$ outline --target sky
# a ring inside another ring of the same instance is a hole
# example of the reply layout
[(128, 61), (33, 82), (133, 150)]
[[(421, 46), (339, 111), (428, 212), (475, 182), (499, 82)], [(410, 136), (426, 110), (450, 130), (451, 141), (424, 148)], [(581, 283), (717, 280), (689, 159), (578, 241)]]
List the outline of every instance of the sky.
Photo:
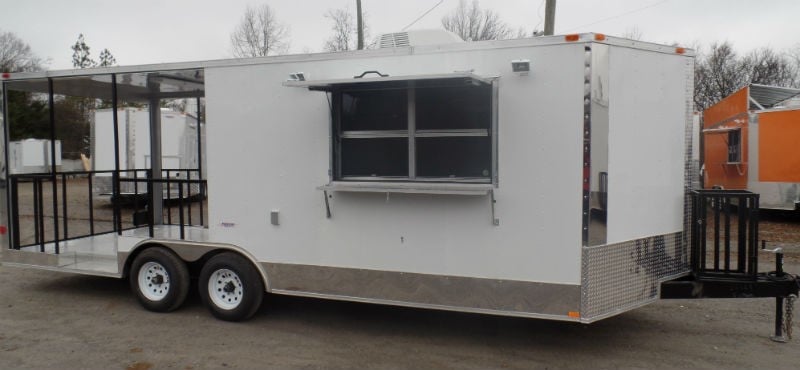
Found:
[[(331, 35), (331, 24), (323, 15), (330, 9), (355, 8), (355, 0), (126, 0), (0, 0), (0, 30), (13, 32), (31, 46), (33, 52), (47, 61), (46, 69), (72, 69), (70, 48), (82, 32), (95, 60), (103, 48), (108, 48), (120, 65), (129, 65), (206, 60), (231, 58), (230, 36), (248, 5), (270, 4), (278, 18), (290, 28), (290, 53), (321, 52), (325, 40)], [(639, 32), (641, 40), (669, 44), (676, 43), (691, 47), (725, 41), (731, 42), (737, 51), (744, 53), (765, 46), (778, 50), (800, 49), (800, 0), (557, 0), (555, 34), (595, 32), (618, 36)], [(441, 19), (458, 5), (458, 0), (361, 0), (372, 36), (401, 30), (427, 11), (434, 9), (408, 29), (441, 28)], [(544, 0), (480, 0), (480, 7), (495, 11), (511, 28), (544, 29)]]

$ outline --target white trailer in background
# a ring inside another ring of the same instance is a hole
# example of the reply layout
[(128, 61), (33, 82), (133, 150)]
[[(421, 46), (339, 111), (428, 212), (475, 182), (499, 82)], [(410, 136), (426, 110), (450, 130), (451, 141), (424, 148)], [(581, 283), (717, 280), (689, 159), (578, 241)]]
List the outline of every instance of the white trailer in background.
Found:
[[(9, 164), (9, 172), (12, 174), (37, 173), (49, 173), (52, 160), (51, 150), (52, 146), (50, 140), (42, 139), (26, 139), (17, 141), (9, 142), (8, 146)], [(55, 162), (57, 169), (62, 165), (61, 146), (61, 140), (55, 140)]]
[[(51, 78), (57, 88), (104, 99), (156, 103), (161, 99), (204, 97), (208, 129), (203, 182), (207, 181), (208, 216), (202, 225), (165, 225), (156, 217), (148, 226), (65, 240), (51, 237), (34, 246), (14, 244), (20, 220), (3, 216), (12, 231), (2, 257), (5, 264), (129, 279), (142, 305), (154, 311), (172, 311), (182, 304), (188, 292), (191, 266), (199, 270), (199, 293), (213, 315), (226, 320), (244, 320), (258, 310), (264, 291), (280, 294), (589, 323), (659, 300), (662, 283), (690, 274), (689, 241), (691, 172), (693, 55), (686, 49), (590, 34), (482, 42), (408, 45), (415, 38), (393, 33), (389, 47), (375, 50), (15, 75), (4, 83), (7, 90), (46, 92), (42, 79)], [(139, 142), (126, 144), (124, 131), (139, 128), (121, 118), (135, 115), (133, 110), (122, 111), (117, 120), (120, 147), (137, 148), (132, 158), (121, 161), (120, 171), (148, 167)], [(164, 181), (156, 172), (145, 180), (151, 187)], [(159, 204), (158, 191), (153, 191), (150, 204)]]
[[(161, 169), (168, 170), (170, 178), (180, 179), (188, 177), (186, 170), (198, 170), (197, 131), (197, 118), (193, 115), (175, 111), (165, 108), (160, 108)], [(120, 169), (131, 171), (121, 173), (121, 177), (133, 177), (133, 170), (151, 169), (151, 144), (150, 113), (148, 109), (128, 107), (117, 109), (119, 133)], [(115, 169), (115, 154), (113, 109), (102, 109), (95, 112), (92, 130), (91, 162), (93, 171), (110, 171)], [(96, 175), (95, 192), (104, 195), (112, 195), (112, 173), (101, 173)], [(141, 196), (146, 195), (145, 184), (139, 183), (138, 191), (134, 190), (134, 182), (122, 182), (121, 198), (134, 196), (136, 192)], [(170, 196), (173, 200), (178, 197), (177, 190), (173, 187)], [(191, 193), (186, 192), (185, 196), (197, 194), (198, 188), (194, 186)], [(195, 171), (187, 173), (190, 177), (201, 178)], [(203, 127), (201, 134), (204, 140), (205, 131)], [(140, 173), (136, 176), (144, 176)]]

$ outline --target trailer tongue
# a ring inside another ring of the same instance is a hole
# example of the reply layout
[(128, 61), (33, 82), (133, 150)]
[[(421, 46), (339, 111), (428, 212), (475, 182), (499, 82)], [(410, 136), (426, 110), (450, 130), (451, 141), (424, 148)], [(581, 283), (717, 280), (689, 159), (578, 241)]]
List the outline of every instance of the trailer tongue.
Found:
[[(800, 279), (796, 276), (783, 271), (783, 252), (781, 248), (766, 250), (766, 241), (762, 241), (759, 249), (758, 227), (759, 221), (759, 195), (746, 191), (714, 190), (697, 190), (692, 192), (693, 203), (691, 237), (691, 275), (661, 283), (661, 299), (733, 298), (776, 298), (775, 333), (771, 338), (776, 341), (785, 342), (791, 339), (793, 308), (800, 286)], [(768, 272), (759, 272), (759, 254), (774, 254), (775, 270)]]

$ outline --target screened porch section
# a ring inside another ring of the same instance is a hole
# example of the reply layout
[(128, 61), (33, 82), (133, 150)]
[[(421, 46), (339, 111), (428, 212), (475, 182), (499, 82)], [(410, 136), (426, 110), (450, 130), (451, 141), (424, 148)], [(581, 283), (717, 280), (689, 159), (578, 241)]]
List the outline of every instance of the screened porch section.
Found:
[(9, 249), (4, 255), (5, 262), (37, 265), (42, 267), (112, 275), (121, 274), (117, 253), (149, 238), (204, 240), (207, 217), (207, 187), (205, 171), (204, 71), (200, 69), (94, 74), (7, 81), (3, 84), (5, 135), (5, 194), (2, 210), (7, 216)]

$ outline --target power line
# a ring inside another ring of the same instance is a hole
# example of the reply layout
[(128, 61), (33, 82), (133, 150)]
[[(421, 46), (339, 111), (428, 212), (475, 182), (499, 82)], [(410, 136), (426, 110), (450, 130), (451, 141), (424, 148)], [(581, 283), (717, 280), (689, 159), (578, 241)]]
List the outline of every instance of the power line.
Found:
[(440, 0), (439, 2), (420, 16), (412, 22), (400, 30), (404, 31), (413, 25), (424, 17), (444, 2), (444, 0)]
[(656, 3), (629, 11), (593, 22), (569, 29), (568, 30), (560, 31), (566, 33), (574, 30), (604, 22), (614, 19), (618, 18), (634, 13), (648, 9), (665, 3), (670, 0), (663, 0)]

